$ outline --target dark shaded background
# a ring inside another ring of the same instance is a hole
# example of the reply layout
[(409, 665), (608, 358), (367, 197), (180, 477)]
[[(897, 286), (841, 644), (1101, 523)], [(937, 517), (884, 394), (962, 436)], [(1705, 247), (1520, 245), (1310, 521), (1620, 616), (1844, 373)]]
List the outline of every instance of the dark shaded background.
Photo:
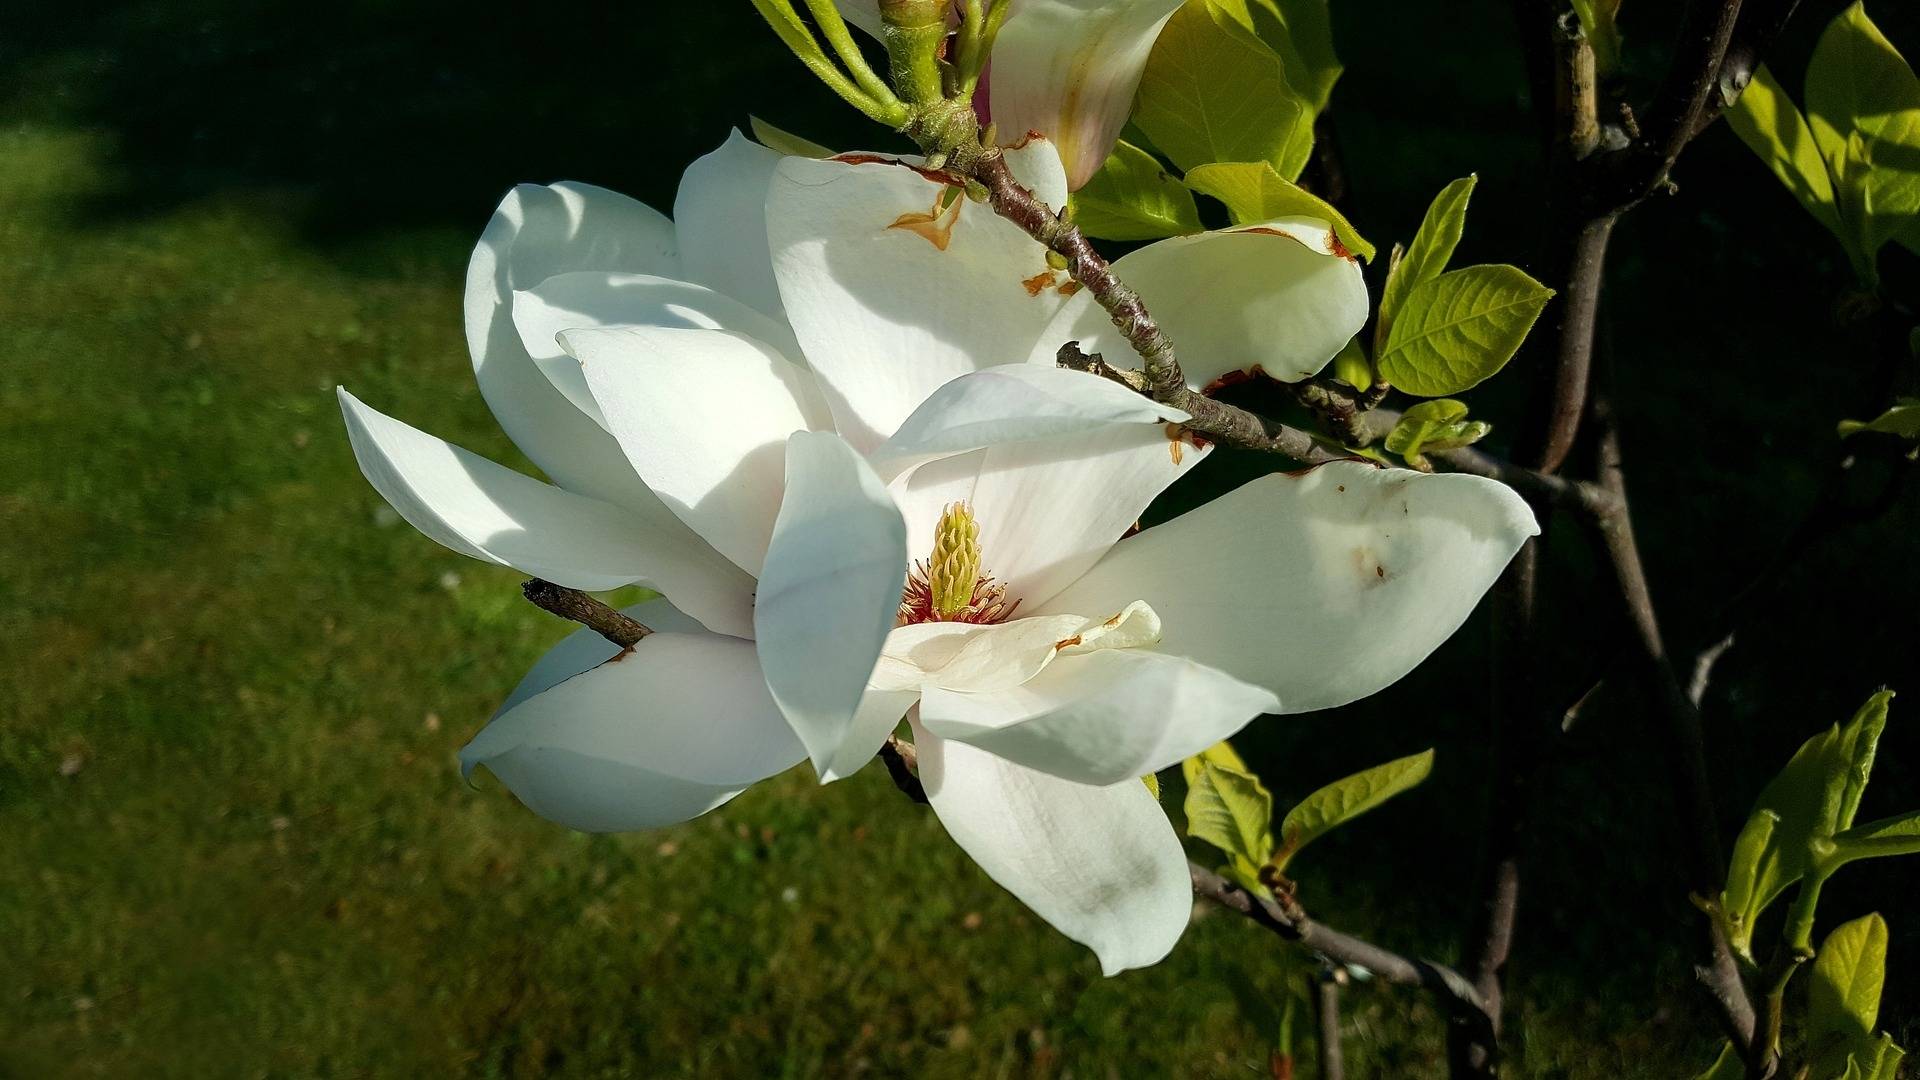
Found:
[[(123, 184), (88, 204), (97, 223), (141, 218), (216, 193), (299, 197), (303, 242), (350, 271), (368, 257), (365, 241), (450, 227), (476, 234), (502, 190), (517, 181), (588, 180), (669, 208), (680, 170), (753, 113), (833, 147), (894, 145), (787, 58), (745, 4), (260, 3), (12, 4), (0, 17), (0, 123), (55, 122), (109, 132)], [(1871, 341), (1835, 320), (1849, 274), (1837, 246), (1722, 127), (1699, 139), (1676, 172), (1680, 193), (1637, 209), (1615, 234), (1602, 346), (1620, 372), (1619, 396), (1643, 548), (1673, 642), (1684, 657), (1719, 627), (1715, 616), (1817, 504), (1838, 418), (1876, 413)], [(1603, 696), (1542, 763), (1515, 974), (1518, 991), (1697, 1041), (1710, 1029), (1686, 970), (1694, 916), (1678, 884), (1679, 835), (1657, 721), (1629, 691)], [(1333, 0), (1339, 49), (1347, 67), (1332, 106), (1351, 187), (1349, 215), (1376, 242), (1409, 237), (1433, 191), (1470, 170), (1481, 177), (1460, 260), (1514, 262), (1537, 271), (1544, 182), (1507, 5), (1372, 4)], [(1761, 784), (1812, 731), (1841, 720), (1881, 683), (1900, 691), (1862, 814), (1868, 819), (1920, 806), (1920, 722), (1913, 717), (1920, 623), (1914, 540), (1920, 504), (1911, 494), (1873, 522), (1844, 528), (1788, 565), (1743, 622), (1706, 702), (1716, 796), (1729, 840)], [(1335, 922), (1355, 903), (1373, 913), (1373, 931), (1391, 943), (1444, 955), (1470, 917), (1487, 789), (1480, 620), (1438, 658), (1391, 691), (1333, 716), (1253, 728), (1240, 742), (1261, 772), (1330, 777), (1377, 762), (1380, 746), (1434, 740), (1445, 762), (1419, 811), (1386, 810), (1375, 827), (1326, 839), (1308, 882), (1314, 910)], [(1894, 956), (1881, 1020), (1905, 1046), (1920, 1045), (1920, 862), (1887, 860), (1846, 870), (1823, 901), (1821, 927), (1872, 909), (1889, 916)], [(1546, 678), (1561, 688), (1601, 666), (1618, 624), (1577, 535), (1553, 534)], [(1628, 0), (1626, 83), (1639, 100), (1661, 68), (1672, 5)], [(1808, 2), (1789, 28), (1775, 68), (1794, 87), (1817, 32), (1840, 5)], [(1525, 355), (1507, 377), (1473, 394), (1475, 413), (1510, 431), (1526, 380)], [(1910, 57), (1920, 52), (1915, 5), (1880, 2), (1871, 13)], [(1187, 502), (1268, 464), (1221, 457)], [(1890, 280), (1913, 299), (1910, 256), (1891, 255)]]

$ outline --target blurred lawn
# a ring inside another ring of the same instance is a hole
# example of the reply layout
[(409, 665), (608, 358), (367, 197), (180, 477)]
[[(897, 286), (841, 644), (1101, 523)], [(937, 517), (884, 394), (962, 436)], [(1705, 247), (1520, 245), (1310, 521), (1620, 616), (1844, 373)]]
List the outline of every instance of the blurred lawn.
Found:
[[(0, 1076), (1018, 1076), (1261, 1075), (1298, 959), (1265, 933), (1205, 910), (1169, 962), (1112, 980), (985, 879), (876, 769), (824, 790), (801, 768), (686, 826), (649, 835), (585, 838), (539, 822), (489, 779), (462, 785), (452, 756), (536, 655), (568, 629), (518, 600), (516, 575), (448, 554), (394, 519), (355, 471), (331, 397), (337, 383), (422, 427), (522, 468), (475, 393), (458, 324), (460, 271), (490, 201), (510, 181), (571, 175), (625, 187), (666, 206), (678, 168), (752, 108), (811, 136), (872, 143), (794, 78), (741, 10), (723, 16), (755, 37), (701, 77), (760, 81), (669, 113), (655, 146), (612, 139), (614, 106), (591, 94), (586, 118), (543, 112), (591, 74), (503, 74), (508, 90), (434, 67), (450, 12), (421, 3), (379, 30), (312, 41), (313, 25), (204, 4), (42, 16), (0, 58), (0, 418), (0, 930), (10, 971), (0, 990)], [(1654, 572), (1683, 642), (1805, 509), (1833, 421), (1857, 400), (1853, 344), (1826, 322), (1838, 260), (1729, 139), (1705, 144), (1691, 177), (1726, 176), (1737, 197), (1649, 206), (1619, 240), (1611, 347), (1633, 374), (1625, 395)], [(1684, 1076), (1711, 1056), (1711, 1040), (1685, 969), (1690, 912), (1677, 888), (1656, 735), (1627, 698), (1562, 740), (1546, 774), (1510, 1021), (1523, 1075), (1576, 1078)], [(1331, 922), (1449, 960), (1470, 905), (1485, 762), (1477, 621), (1400, 688), (1341, 714), (1258, 725), (1246, 749), (1283, 800), (1360, 766), (1437, 744), (1434, 781), (1302, 858), (1306, 900)], [(1350, 63), (1339, 101), (1360, 226), (1378, 239), (1409, 233), (1431, 191), (1470, 168), (1485, 175), (1466, 255), (1526, 261), (1531, 161), (1499, 4), (1466, 26), (1416, 26)], [(1815, 554), (1728, 659), (1709, 713), (1729, 834), (1760, 783), (1808, 731), (1843, 717), (1876, 682), (1910, 679), (1916, 647), (1912, 504)], [(1438, 1076), (1441, 1024), (1419, 994), (1362, 985), (1349, 995), (1348, 1050), (1353, 1076)], [(1920, 928), (1913, 873), (1887, 864), (1830, 888), (1830, 922), (1876, 905), (1894, 923), (1895, 966), (1882, 1019), (1913, 1043)], [(1865, 814), (1920, 805), (1920, 722), (1900, 698)], [(1554, 604), (1578, 660), (1608, 628), (1571, 536), (1555, 546), (1575, 585)], [(648, 54), (662, 64), (721, 16), (684, 13)], [(320, 88), (224, 79), (235, 71), (288, 73), (286, 56), (310, 57)], [(1186, 499), (1264, 465), (1221, 456)], [(599, 14), (593, 44), (632, 39), (631, 15)], [(1407, 103), (1434, 78), (1456, 95), (1417, 114)], [(387, 67), (419, 56), (420, 87)]]

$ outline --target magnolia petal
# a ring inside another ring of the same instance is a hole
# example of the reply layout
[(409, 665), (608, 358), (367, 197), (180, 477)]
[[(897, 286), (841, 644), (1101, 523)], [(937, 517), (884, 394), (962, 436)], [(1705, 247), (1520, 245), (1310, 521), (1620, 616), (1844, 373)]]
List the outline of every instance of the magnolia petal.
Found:
[(763, 342), (729, 331), (652, 327), (624, 327), (565, 331), (561, 345), (578, 361), (588, 385), (633, 468), (687, 525), (749, 574), (759, 575), (784, 490), (785, 444), (790, 433), (830, 426), (829, 416), (810, 375)]
[(894, 621), (907, 566), (904, 524), (885, 488), (857, 452), (836, 434), (796, 431), (787, 443), (785, 491), (760, 579), (753, 620), (767, 684), (822, 776), (848, 774), (879, 749), (880, 740), (854, 723), (868, 680)]
[(939, 512), (950, 502), (967, 502), (980, 529), (983, 570), (1008, 586), (1008, 597), (1020, 599), (1023, 612), (1032, 612), (1092, 567), (1136, 521), (1158, 495), (1210, 453), (1210, 447), (1196, 446), (1162, 424), (1111, 423), (1071, 436), (1001, 444), (923, 464), (892, 485), (909, 527), (909, 551), (930, 552)]
[(688, 544), (677, 531), (662, 533), (627, 509), (558, 488), (506, 468), (378, 412), (340, 388), (338, 394), (351, 442), (364, 475), (401, 516), (423, 533), (454, 551), (574, 588), (599, 591), (642, 580), (673, 593), (681, 606), (721, 633), (739, 633), (749, 628), (753, 580), (694, 539)]
[(1012, 133), (1035, 131), (1056, 141), (1072, 189), (1082, 187), (1105, 162), (1132, 107), (1134, 96), (1155, 40), (1182, 0), (1017, 0), (996, 40), (988, 78), (993, 119), (1001, 130)]
[(898, 627), (889, 634), (868, 685), (887, 691), (938, 688), (966, 693), (990, 693), (1022, 685), (1045, 669), (1057, 655), (1077, 655), (1105, 649), (1126, 649), (1154, 643), (1161, 637), (1160, 619), (1148, 604), (1136, 602), (1106, 619), (1063, 614), (1026, 618), (999, 624), (932, 622)]
[(489, 723), (460, 753), (464, 774), (485, 764), (537, 815), (589, 833), (657, 827), (687, 820), (720, 805), (754, 782), (788, 769), (806, 756), (766, 690), (751, 642), (717, 635), (656, 632), (602, 664), (524, 700)]
[[(598, 666), (623, 651), (620, 647), (589, 628), (581, 627), (563, 639), (541, 656), (495, 711), (494, 719), (522, 702), (563, 682)], [(705, 630), (699, 622), (676, 609), (663, 597), (620, 609), (625, 614), (657, 633), (697, 634)]]
[(465, 303), (466, 334), (481, 394), (510, 438), (536, 465), (566, 489), (634, 508), (651, 517), (667, 517), (624, 461), (616, 442), (551, 384), (528, 354), (513, 320), (513, 294), (562, 272), (608, 270), (671, 276), (678, 270), (672, 224), (665, 217), (632, 199), (591, 185), (564, 183), (550, 186), (519, 185), (503, 199), (473, 252), (468, 269)]
[[(849, 725), (846, 740), (849, 746), (872, 746), (876, 752), (894, 731), (908, 711), (919, 701), (919, 691), (881, 690), (868, 687)], [(839, 757), (828, 769), (820, 773), (820, 782), (824, 784), (843, 779), (862, 768), (872, 759), (872, 753), (865, 756), (848, 753)]]
[[(1181, 366), (1190, 384), (1198, 389), (1229, 373), (1258, 367), (1279, 381), (1292, 382), (1314, 376), (1363, 327), (1369, 307), (1366, 286), (1357, 260), (1343, 249), (1328, 223), (1309, 218), (1288, 218), (1226, 230), (1163, 239), (1116, 260), (1113, 272), (1136, 290), (1178, 349)], [(1078, 296), (1045, 335), (1033, 358), (1039, 360), (1070, 339), (1116, 363), (1133, 358), (1129, 346), (1091, 296)]]
[(1000, 366), (963, 375), (940, 386), (900, 426), (890, 439), (870, 457), (879, 473), (890, 478), (923, 461), (988, 446), (1087, 434), (1114, 424), (1162, 424), (1190, 419), (1184, 411), (1160, 404), (1110, 380), (1092, 374), (1037, 363)]
[(1272, 692), (1189, 660), (1142, 650), (1105, 650), (1084, 656), (1064, 656), (1023, 684), (990, 692), (965, 693), (934, 687), (923, 692), (919, 722), (928, 730), (944, 738), (959, 740), (1019, 764), (1077, 783), (1105, 785), (1136, 778), (1172, 765), (1236, 733), (1252, 719), (1279, 706)]
[[(839, 431), (862, 453), (878, 447), (934, 390), (951, 378), (994, 365), (1025, 361), (1063, 301), (1057, 286), (1066, 278), (1045, 267), (1045, 250), (1019, 229), (920, 169), (864, 154), (828, 159), (782, 158), (768, 194), (768, 229), (775, 275), (796, 336), (827, 391)], [(1029, 161), (1047, 159), (1051, 150), (1036, 142)]]
[(732, 330), (766, 342), (790, 357), (798, 354), (790, 329), (726, 295), (700, 285), (651, 275), (596, 271), (558, 274), (513, 295), (513, 319), (523, 347), (547, 379), (577, 408), (604, 428), (606, 422), (588, 388), (579, 364), (560, 347), (557, 336), (565, 330), (630, 325)]
[(1531, 510), (1509, 487), (1480, 477), (1382, 469), (1366, 463), (1340, 460), (1301, 473), (1267, 475), (1183, 516), (1120, 542), (1099, 564), (1035, 612), (1103, 610), (1139, 597), (1151, 604), (1165, 624), (1157, 651), (1193, 659), (1274, 692), (1285, 714), (1329, 708), (1371, 695), (1409, 672), (1457, 629), (1525, 540), (1539, 532)]
[(931, 805), (951, 837), (994, 880), (1064, 935), (1093, 949), (1106, 976), (1156, 963), (1170, 952), (1188, 922), (1192, 901), (1185, 854), (1168, 818), (1144, 784), (1134, 777), (1106, 787), (1074, 783), (1028, 768), (960, 742), (942, 739), (915, 725), (919, 774)]
[(769, 317), (784, 322), (777, 285), (773, 275), (767, 242), (766, 211), (768, 185), (782, 154), (745, 138), (736, 128), (719, 148), (693, 162), (682, 175), (673, 211), (684, 275), (690, 280), (727, 294)]

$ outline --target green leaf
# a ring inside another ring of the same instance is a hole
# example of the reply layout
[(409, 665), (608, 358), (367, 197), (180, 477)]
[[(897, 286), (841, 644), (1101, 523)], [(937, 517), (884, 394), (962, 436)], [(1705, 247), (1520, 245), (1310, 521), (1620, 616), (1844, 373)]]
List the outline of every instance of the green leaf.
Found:
[(1900, 402), (1872, 421), (1842, 420), (1838, 426), (1838, 432), (1842, 439), (1863, 432), (1877, 432), (1909, 439), (1920, 439), (1920, 399), (1901, 399)]
[(1746, 1076), (1746, 1068), (1731, 1042), (1726, 1042), (1712, 1066), (1697, 1076), (1694, 1080), (1743, 1080)]
[(1369, 389), (1373, 384), (1372, 366), (1358, 335), (1349, 341), (1334, 358), (1331, 365), (1333, 375), (1350, 386), (1360, 389)]
[(1328, 0), (1212, 0), (1221, 11), (1252, 32), (1280, 58), (1287, 83), (1305, 102), (1314, 115), (1325, 109), (1332, 90), (1343, 70), (1335, 54)]
[(1071, 198), (1074, 223), (1090, 236), (1114, 240), (1148, 240), (1203, 231), (1193, 197), (1184, 185), (1162, 169), (1160, 162), (1144, 150), (1120, 140), (1101, 169)]
[(1369, 261), (1376, 255), (1376, 248), (1358, 233), (1342, 214), (1328, 203), (1279, 175), (1270, 163), (1262, 162), (1221, 162), (1197, 166), (1188, 171), (1185, 178), (1186, 185), (1225, 204), (1235, 224), (1257, 223), (1290, 216), (1309, 216), (1330, 222), (1340, 243), (1352, 252)]
[(785, 131), (755, 116), (749, 115), (749, 123), (755, 139), (763, 145), (787, 155), (815, 158), (828, 158), (834, 156), (834, 151), (822, 145)]
[(1592, 48), (1597, 72), (1604, 75), (1616, 69), (1619, 62), (1621, 41), (1616, 19), (1621, 0), (1570, 0)]
[(1393, 263), (1379, 301), (1377, 341), (1384, 341), (1386, 332), (1409, 292), (1415, 287), (1439, 276), (1444, 270), (1463, 232), (1467, 207), (1478, 176), (1470, 175), (1450, 183), (1434, 198), (1411, 244), (1397, 262)]
[(1835, 834), (1832, 838), (1836, 859), (1843, 862), (1864, 858), (1920, 853), (1920, 809), (1854, 827)]
[(1230, 856), (1229, 872), (1242, 886), (1266, 894), (1258, 878), (1258, 867), (1266, 862), (1272, 850), (1271, 824), (1273, 803), (1271, 795), (1227, 743), (1221, 743), (1181, 763), (1188, 786), (1184, 807), (1189, 835), (1213, 845)]
[(1312, 115), (1305, 102), (1287, 84), (1279, 56), (1210, 0), (1191, 0), (1174, 13), (1158, 37), (1141, 80), (1133, 121), (1183, 171), (1214, 162), (1268, 161), (1284, 179), (1296, 178), (1308, 160), (1312, 144)]
[(1807, 121), (1766, 66), (1761, 65), (1746, 88), (1726, 112), (1727, 121), (1738, 136), (1786, 186), (1809, 213), (1845, 244), (1850, 243), (1840, 221), (1832, 176)]
[(1863, 1071), (1863, 1080), (1897, 1080), (1900, 1064), (1906, 1055), (1905, 1050), (1895, 1044), (1889, 1034), (1882, 1032), (1866, 1055), (1870, 1059)]
[(1271, 860), (1277, 870), (1283, 870), (1292, 856), (1309, 843), (1340, 825), (1377, 807), (1389, 799), (1421, 783), (1431, 772), (1434, 752), (1430, 750), (1377, 766), (1332, 783), (1307, 796), (1286, 815), (1280, 830), (1282, 848)]
[(1451, 399), (1437, 399), (1417, 404), (1407, 409), (1383, 443), (1388, 451), (1399, 454), (1416, 468), (1426, 468), (1422, 454), (1422, 450), (1442, 450), (1473, 444), (1490, 432), (1490, 425), (1477, 421), (1466, 421), (1468, 409), (1464, 403)]
[(1886, 922), (1876, 913), (1837, 926), (1821, 944), (1813, 962), (1808, 992), (1806, 1041), (1815, 1063), (1828, 1062), (1830, 1068), (1839, 1066), (1848, 1056), (1874, 1057), (1872, 1036), (1878, 1013), (1884, 977), (1888, 936)]
[(1873, 278), (1872, 262), (1880, 247), (1908, 227), (1913, 216), (1920, 213), (1920, 83), (1910, 66), (1867, 16), (1862, 3), (1856, 2), (1835, 18), (1821, 36), (1810, 61), (1806, 81), (1806, 101), (1810, 129), (1834, 179), (1842, 214), (1865, 261), (1867, 276)]
[(1474, 266), (1445, 273), (1412, 288), (1389, 332), (1376, 364), (1383, 378), (1400, 389), (1419, 396), (1436, 397), (1462, 392), (1498, 372), (1517, 350), (1553, 292), (1514, 266), (1500, 264)]
[(1731, 923), (1730, 936), (1743, 954), (1749, 952), (1755, 920), (1786, 888), (1814, 870), (1814, 845), (1848, 828), (1868, 779), (1877, 743), (1886, 721), (1891, 692), (1882, 691), (1873, 695), (1844, 727), (1838, 725), (1806, 741), (1779, 774), (1764, 787), (1752, 810), (1755, 817), (1769, 811), (1777, 820), (1758, 844), (1749, 832), (1757, 827), (1751, 818), (1738, 843), (1721, 904)]

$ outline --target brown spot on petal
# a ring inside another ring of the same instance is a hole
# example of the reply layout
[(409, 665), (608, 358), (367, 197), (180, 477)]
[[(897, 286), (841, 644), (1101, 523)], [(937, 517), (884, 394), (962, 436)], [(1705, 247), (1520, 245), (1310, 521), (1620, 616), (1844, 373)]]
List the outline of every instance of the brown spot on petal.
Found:
[(1179, 423), (1167, 423), (1165, 427), (1165, 432), (1169, 442), (1169, 451), (1171, 463), (1176, 466), (1182, 464), (1183, 454), (1185, 429)]
[(1053, 284), (1057, 276), (1056, 272), (1049, 269), (1022, 281), (1023, 286), (1030, 297), (1038, 297), (1040, 293)]
[(965, 199), (954, 199), (949, 207), (943, 205), (948, 188), (943, 187), (931, 210), (902, 214), (889, 225), (889, 229), (903, 229), (914, 233), (927, 240), (937, 249), (944, 252), (950, 244), (954, 228), (957, 224)]
[(1082, 635), (1077, 634), (1072, 636), (1058, 641), (1053, 645), (1056, 650), (1080, 645), (1082, 642)]
[(1333, 255), (1351, 262), (1356, 260), (1353, 254), (1340, 240), (1335, 231), (1329, 229), (1326, 240), (1327, 249)]
[(1069, 297), (1081, 290), (1083, 284), (1074, 280), (1068, 280), (1057, 287), (1057, 293), (1063, 297)]

